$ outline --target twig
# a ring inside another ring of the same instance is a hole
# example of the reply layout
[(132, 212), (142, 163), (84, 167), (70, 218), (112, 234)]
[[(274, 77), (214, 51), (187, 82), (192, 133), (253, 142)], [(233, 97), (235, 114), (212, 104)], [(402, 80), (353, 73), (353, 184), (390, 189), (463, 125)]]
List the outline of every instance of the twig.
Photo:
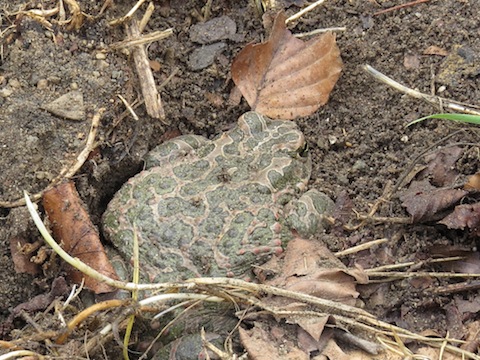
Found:
[(437, 96), (429, 95), (407, 87), (399, 83), (378, 71), (369, 65), (364, 65), (362, 68), (379, 81), (384, 83), (390, 86), (399, 91), (415, 98), (423, 100), (427, 102), (436, 106), (443, 106), (455, 111), (470, 114), (476, 115), (480, 115), (480, 111), (468, 106), (462, 104), (448, 99)]
[(109, 23), (110, 26), (113, 26), (121, 24), (129, 20), (138, 9), (146, 0), (139, 0), (131, 9), (127, 14), (122, 17), (118, 19), (116, 19), (110, 22)]
[(128, 111), (134, 119), (134, 120), (138, 121), (139, 120), (138, 116), (135, 112), (132, 107), (127, 101), (124, 97), (119, 94), (116, 96), (118, 96), (125, 106)]
[(369, 277), (384, 277), (402, 279), (414, 278), (423, 277), (449, 278), (476, 278), (480, 277), (480, 274), (464, 273), (439, 272), (389, 272), (371, 271), (365, 270)]
[[(155, 85), (155, 82), (146, 51), (143, 45), (135, 45), (133, 48), (133, 56), (143, 96), (144, 97), (146, 110), (149, 115), (154, 118), (160, 119), (163, 123), (168, 124), (165, 120), (165, 114), (160, 95)], [(140, 38), (140, 32), (138, 27), (138, 23), (134, 20), (132, 20), (131, 24), (126, 26), (127, 35), (131, 38)]]
[(381, 238), (383, 239), (379, 239), (375, 240), (349, 248), (345, 250), (334, 253), (335, 257), (341, 257), (345, 256), (365, 250), (377, 245), (384, 244), (382, 243), (388, 242), (388, 238)]
[(377, 12), (376, 12), (372, 15), (375, 16), (393, 11), (404, 8), (414, 6), (418, 4), (424, 3), (430, 1), (428, 0), (415, 0), (415, 1), (391, 7), (387, 9), (381, 10)]
[(460, 256), (456, 256), (454, 257), (435, 259), (431, 259), (420, 263), (414, 262), (409, 262), (401, 263), (386, 265), (368, 269), (364, 269), (367, 274), (370, 272), (378, 272), (390, 270), (394, 270), (402, 268), (411, 267), (415, 266), (417, 267), (422, 264), (443, 263), (445, 262), (456, 261), (464, 259), (464, 257)]
[(132, 37), (122, 41), (111, 44), (109, 48), (116, 50), (129, 47), (138, 46), (151, 43), (155, 41), (159, 41), (173, 34), (173, 30), (174, 29), (170, 28), (165, 30), (159, 31), (155, 31), (151, 33), (144, 35), (139, 35), (135, 37)]
[(301, 38), (315, 35), (321, 33), (323, 33), (331, 31), (331, 32), (338, 31), (346, 31), (347, 28), (345, 27), (334, 27), (330, 28), (327, 28), (317, 29), (309, 32), (296, 34), (293, 35), (297, 38)]
[(150, 2), (139, 24), (139, 31), (140, 33), (143, 32), (152, 15), (155, 8), (153, 2)]
[(297, 19), (304, 15), (306, 13), (312, 10), (316, 7), (324, 3), (327, 0), (319, 0), (314, 3), (301, 10), (295, 14), (290, 17), (286, 19), (285, 23), (288, 24), (288, 23)]

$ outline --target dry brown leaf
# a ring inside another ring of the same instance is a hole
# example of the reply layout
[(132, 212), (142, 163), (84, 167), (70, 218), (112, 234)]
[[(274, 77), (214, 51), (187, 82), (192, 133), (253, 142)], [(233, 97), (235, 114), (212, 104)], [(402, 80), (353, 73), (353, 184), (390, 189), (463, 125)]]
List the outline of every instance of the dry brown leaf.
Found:
[[(456, 206), (453, 212), (438, 222), (445, 225), (450, 229), (469, 229), (472, 234), (479, 236), (480, 234), (480, 203), (475, 203), (473, 204), (465, 204)], [(463, 191), (462, 189), (457, 191)]]
[(418, 69), (420, 66), (420, 59), (418, 55), (416, 54), (406, 54), (404, 57), (404, 61), (403, 63), (405, 68), (408, 69)]
[(324, 246), (317, 242), (307, 240), (297, 237), (289, 242), (286, 249), (281, 272), (277, 277), (272, 280), (267, 282), (269, 285), (281, 287), (291, 291), (301, 292), (307, 294), (323, 298), (342, 302), (350, 305), (354, 305), (359, 294), (356, 290), (356, 283), (367, 283), (368, 279), (364, 272), (359, 269), (348, 269)]
[(14, 264), (14, 269), (16, 273), (26, 273), (34, 275), (39, 273), (40, 271), (39, 265), (31, 261), (31, 254), (25, 253), (24, 248), (31, 245), (23, 236), (15, 236), (10, 239), (10, 249), (12, 260)]
[(419, 349), (414, 353), (418, 356), (422, 356), (425, 358), (432, 359), (453, 360), (458, 360), (462, 359), (462, 357), (458, 355), (454, 355), (444, 351), (441, 354), (441, 350), (436, 348), (430, 347), (424, 347)]
[(467, 325), (466, 325), (468, 332), (466, 339), (466, 342), (460, 346), (460, 348), (466, 351), (474, 352), (478, 351), (477, 350), (480, 346), (480, 321), (477, 320)]
[(342, 64), (339, 50), (335, 41), (335, 35), (329, 32), (306, 42), (296, 38), (285, 28), (285, 15), (282, 11), (276, 17), (269, 40), (264, 43), (247, 45), (238, 55), (232, 63), (232, 78), (253, 110), (272, 118), (293, 119), (297, 117), (310, 115), (328, 101), (328, 97), (340, 75)]
[(454, 145), (453, 147), (445, 148), (438, 151), (425, 157), (427, 164), (427, 168), (418, 174), (419, 176), (428, 177), (430, 178), (433, 185), (441, 187), (453, 185), (458, 176), (458, 172), (455, 166), (456, 162), (464, 152), (463, 148)]
[(477, 174), (471, 175), (468, 179), (468, 180), (464, 186), (464, 189), (467, 190), (474, 190), (479, 191), (480, 189), (480, 173), (475, 173)]
[[(72, 182), (65, 182), (45, 192), (43, 199), (43, 205), (48, 216), (52, 229), (54, 237), (72, 257), (77, 257), (86, 264), (103, 274), (111, 278), (118, 279), (115, 271), (109, 261), (102, 244), (101, 244), (98, 233), (95, 227), (91, 222), (82, 202)], [(103, 293), (113, 291), (111, 287), (92, 278), (86, 276), (85, 281), (85, 286), (96, 293)], [(69, 267), (68, 273), (70, 278), (73, 282), (80, 283), (84, 275), (76, 269)]]
[(408, 190), (403, 193), (400, 197), (402, 204), (407, 210), (412, 217), (413, 222), (438, 220), (438, 213), (454, 205), (469, 192), (460, 189), (440, 188), (434, 187), (426, 180), (421, 181), (413, 181)]

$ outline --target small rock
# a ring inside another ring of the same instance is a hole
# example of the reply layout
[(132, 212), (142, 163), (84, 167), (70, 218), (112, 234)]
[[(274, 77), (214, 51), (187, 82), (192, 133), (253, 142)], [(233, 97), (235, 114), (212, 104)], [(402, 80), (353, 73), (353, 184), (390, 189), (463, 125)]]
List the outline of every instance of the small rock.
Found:
[(55, 115), (67, 119), (80, 121), (85, 119), (85, 111), (83, 99), (83, 94), (79, 91), (72, 91), (66, 94), (65, 94), (53, 101), (43, 106), (42, 108)]
[(106, 54), (102, 52), (98, 52), (97, 54), (96, 52), (95, 58), (98, 60), (105, 60), (106, 58)]
[(119, 70), (113, 70), (111, 73), (111, 78), (114, 79), (121, 79), (123, 76), (123, 71)]
[(351, 169), (352, 172), (360, 172), (366, 169), (367, 169), (368, 165), (362, 160), (358, 159), (354, 164)]
[(12, 95), (13, 91), (12, 89), (7, 87), (7, 88), (0, 89), (0, 96), (4, 98), (8, 97)]
[(195, 71), (203, 69), (211, 65), (220, 52), (224, 50), (226, 46), (226, 44), (222, 42), (204, 46), (200, 48), (194, 50), (190, 55), (187, 64), (190, 69)]
[(48, 86), (48, 80), (46, 79), (40, 79), (39, 81), (38, 79), (37, 85), (37, 89), (42, 90), (46, 89)]
[(220, 40), (231, 39), (235, 35), (237, 30), (235, 22), (227, 16), (222, 16), (220, 17), (214, 18), (206, 22), (193, 25), (190, 29), (190, 37), (191, 41), (196, 42), (202, 44), (207, 44), (219, 41)]
[(21, 84), (19, 80), (14, 78), (13, 78), (9, 80), (8, 83), (11, 87), (17, 89), (21, 87)]
[(62, 78), (58, 76), (54, 75), (50, 76), (46, 79), (50, 82), (57, 85), (61, 83)]

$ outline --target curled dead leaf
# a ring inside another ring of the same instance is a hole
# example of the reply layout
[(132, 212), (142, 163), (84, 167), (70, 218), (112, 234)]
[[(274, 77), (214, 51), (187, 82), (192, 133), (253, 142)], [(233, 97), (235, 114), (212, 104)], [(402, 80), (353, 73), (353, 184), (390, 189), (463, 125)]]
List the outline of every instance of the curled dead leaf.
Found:
[(439, 223), (446, 225), (449, 229), (469, 229), (471, 233), (477, 236), (480, 235), (480, 203), (476, 203), (472, 204), (465, 204), (459, 205), (455, 207), (454, 211), (440, 221)]
[(10, 238), (10, 247), (11, 255), (14, 265), (15, 272), (18, 273), (38, 274), (40, 271), (39, 265), (31, 261), (31, 254), (25, 251), (25, 248), (31, 246), (27, 239), (21, 236), (17, 235)]
[(335, 35), (329, 32), (307, 42), (295, 38), (285, 26), (285, 15), (282, 11), (276, 17), (269, 40), (264, 43), (247, 45), (238, 55), (232, 65), (232, 78), (253, 110), (273, 118), (291, 119), (301, 116), (306, 116), (311, 114), (328, 101), (328, 97), (340, 75), (342, 64), (339, 49), (336, 44)]
[(464, 189), (467, 190), (474, 190), (479, 191), (480, 189), (480, 173), (476, 173), (476, 174), (470, 176), (464, 186)]
[(303, 239), (298, 237), (289, 242), (286, 249), (281, 272), (278, 276), (267, 283), (274, 286), (279, 286), (291, 291), (301, 292), (307, 294), (341, 302), (347, 304), (354, 305), (359, 294), (356, 290), (356, 284), (360, 282), (364, 284), (368, 282), (368, 278), (362, 270), (358, 269), (347, 269), (326, 247), (319, 243)]
[[(86, 264), (103, 274), (111, 278), (119, 279), (109, 260), (101, 243), (97, 230), (90, 220), (87, 212), (72, 182), (65, 182), (45, 192), (43, 199), (43, 205), (50, 221), (54, 237), (72, 257), (76, 257)], [(85, 281), (85, 286), (96, 293), (103, 293), (113, 291), (111, 287), (92, 278), (86, 276)], [(76, 283), (80, 283), (84, 275), (77, 270), (69, 266), (68, 270), (68, 274), (71, 280)]]
[(400, 197), (402, 204), (407, 210), (412, 217), (412, 221), (415, 223), (435, 220), (439, 220), (439, 213), (453, 206), (469, 192), (460, 189), (442, 188), (437, 188), (431, 185), (428, 180), (424, 180), (420, 181), (413, 181), (408, 190), (403, 193)]

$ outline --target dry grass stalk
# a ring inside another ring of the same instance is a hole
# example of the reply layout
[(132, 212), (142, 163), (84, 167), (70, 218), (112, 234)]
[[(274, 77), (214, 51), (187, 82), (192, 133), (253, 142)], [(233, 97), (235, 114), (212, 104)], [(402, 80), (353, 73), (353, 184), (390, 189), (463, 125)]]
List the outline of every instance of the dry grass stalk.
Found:
[(379, 81), (384, 83), (393, 88), (405, 94), (413, 97), (419, 99), (423, 100), (433, 105), (440, 107), (441, 112), (443, 112), (442, 108), (445, 107), (451, 110), (458, 112), (475, 115), (480, 115), (480, 111), (472, 105), (465, 104), (437, 96), (425, 94), (413, 89), (407, 87), (399, 83), (380, 72), (368, 65), (364, 65), (363, 69)]
[(173, 34), (173, 30), (172, 28), (161, 31), (156, 31), (149, 34), (143, 35), (139, 35), (136, 37), (132, 37), (125, 40), (110, 45), (110, 48), (116, 50), (124, 48), (127, 48), (135, 46), (139, 46), (161, 40)]

